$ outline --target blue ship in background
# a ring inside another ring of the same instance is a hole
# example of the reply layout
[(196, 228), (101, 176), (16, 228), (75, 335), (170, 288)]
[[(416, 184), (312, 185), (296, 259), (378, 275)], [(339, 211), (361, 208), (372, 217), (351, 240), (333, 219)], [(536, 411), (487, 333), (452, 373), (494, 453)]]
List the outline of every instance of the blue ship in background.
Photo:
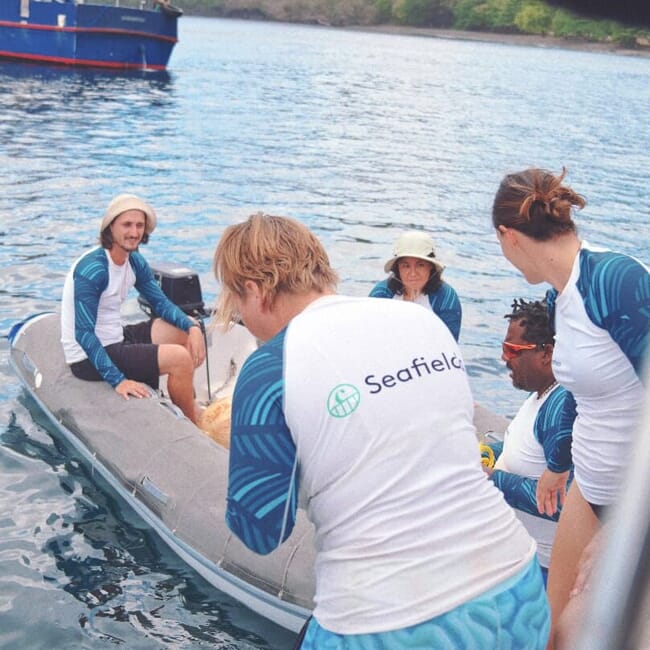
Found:
[(183, 12), (165, 0), (153, 0), (148, 8), (144, 0), (139, 8), (119, 7), (119, 0), (110, 3), (98, 1), (93, 4), (78, 0), (1, 0), (0, 5), (0, 58), (53, 64), (120, 69), (138, 69), (165, 70), (177, 40), (177, 21)]

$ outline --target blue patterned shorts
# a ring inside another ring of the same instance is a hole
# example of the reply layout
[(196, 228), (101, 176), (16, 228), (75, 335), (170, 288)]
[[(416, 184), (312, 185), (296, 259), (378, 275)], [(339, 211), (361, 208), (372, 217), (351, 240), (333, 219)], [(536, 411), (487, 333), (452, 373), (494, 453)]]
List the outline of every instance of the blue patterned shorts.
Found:
[(300, 650), (543, 650), (546, 646), (550, 629), (550, 611), (539, 565), (536, 558), (520, 573), (475, 599), (428, 621), (395, 631), (354, 635), (339, 635), (322, 628), (314, 617), (310, 621)]

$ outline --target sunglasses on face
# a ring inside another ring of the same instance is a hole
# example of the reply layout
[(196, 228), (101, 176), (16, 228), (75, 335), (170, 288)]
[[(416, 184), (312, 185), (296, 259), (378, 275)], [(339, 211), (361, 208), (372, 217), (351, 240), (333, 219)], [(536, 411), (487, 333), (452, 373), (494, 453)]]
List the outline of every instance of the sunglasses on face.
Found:
[(502, 349), (504, 358), (509, 361), (519, 356), (524, 351), (536, 349), (541, 347), (537, 344), (516, 344), (505, 341), (502, 344)]

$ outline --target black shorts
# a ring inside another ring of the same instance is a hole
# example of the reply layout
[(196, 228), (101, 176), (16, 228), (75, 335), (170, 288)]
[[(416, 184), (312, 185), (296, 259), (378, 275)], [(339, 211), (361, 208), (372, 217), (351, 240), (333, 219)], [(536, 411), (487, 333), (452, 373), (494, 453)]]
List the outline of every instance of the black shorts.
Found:
[[(124, 338), (122, 342), (109, 345), (104, 348), (113, 362), (124, 374), (128, 379), (146, 383), (154, 389), (158, 388), (160, 375), (158, 361), (158, 345), (151, 342), (151, 330), (153, 321), (149, 320), (133, 325), (128, 325), (123, 328)], [(89, 381), (102, 381), (101, 377), (88, 358), (70, 365), (72, 373), (78, 378)]]

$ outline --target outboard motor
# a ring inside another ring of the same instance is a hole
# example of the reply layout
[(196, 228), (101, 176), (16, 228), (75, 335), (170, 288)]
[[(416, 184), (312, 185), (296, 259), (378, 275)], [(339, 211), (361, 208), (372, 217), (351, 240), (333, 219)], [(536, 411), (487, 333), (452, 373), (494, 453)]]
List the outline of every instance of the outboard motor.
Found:
[[(154, 263), (150, 265), (155, 279), (167, 297), (187, 314), (201, 319), (209, 315), (205, 308), (199, 278), (192, 270), (186, 267), (165, 263)], [(142, 310), (150, 317), (154, 316), (150, 303), (142, 296), (138, 296), (138, 302)]]

